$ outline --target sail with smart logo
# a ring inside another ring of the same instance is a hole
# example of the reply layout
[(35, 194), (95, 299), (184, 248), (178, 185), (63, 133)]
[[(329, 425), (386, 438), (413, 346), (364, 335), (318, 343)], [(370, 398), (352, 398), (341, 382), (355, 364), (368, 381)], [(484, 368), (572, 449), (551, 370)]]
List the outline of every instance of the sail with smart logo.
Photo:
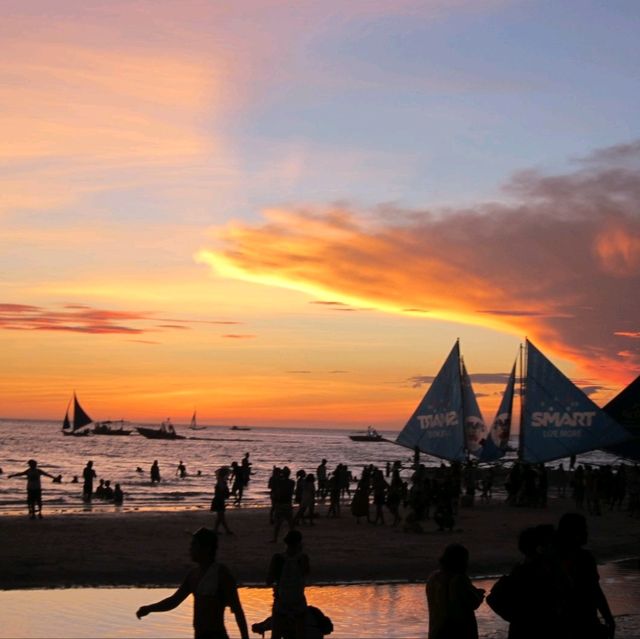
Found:
[(475, 456), (480, 456), (482, 449), (482, 443), (485, 439), (486, 431), (486, 426), (473, 389), (471, 380), (465, 365), (464, 360), (461, 360), (461, 375), (464, 424), (464, 438), (465, 448), (468, 453)]
[(513, 410), (513, 402), (515, 393), (516, 373), (516, 362), (513, 367), (508, 379), (505, 391), (496, 415), (490, 430), (484, 441), (479, 457), (481, 462), (488, 462), (497, 460), (504, 456), (508, 448), (509, 440), (511, 429)]
[(525, 462), (534, 463), (546, 462), (620, 443), (630, 438), (628, 432), (602, 410), (562, 373), (534, 346), (527, 340), (526, 374), (522, 402), (519, 458)]
[(459, 343), (456, 342), (445, 362), (418, 406), (396, 439), (394, 443), (450, 461), (461, 461), (465, 459), (465, 444)]

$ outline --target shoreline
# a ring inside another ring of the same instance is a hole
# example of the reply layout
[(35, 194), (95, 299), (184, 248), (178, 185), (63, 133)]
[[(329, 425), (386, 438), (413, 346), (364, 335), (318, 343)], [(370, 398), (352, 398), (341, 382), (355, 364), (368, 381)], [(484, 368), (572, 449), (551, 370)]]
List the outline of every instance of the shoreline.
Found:
[[(167, 512), (145, 511), (52, 515), (33, 521), (24, 516), (0, 516), (0, 590), (76, 587), (176, 587), (192, 565), (188, 557), (189, 533), (203, 526), (213, 527), (215, 515), (205, 510)], [(425, 581), (446, 545), (454, 542), (466, 544), (470, 552), (470, 573), (478, 578), (489, 578), (509, 571), (520, 558), (516, 538), (523, 528), (541, 523), (556, 524), (561, 514), (575, 510), (571, 500), (551, 498), (546, 509), (512, 507), (497, 501), (460, 509), (454, 532), (438, 532), (432, 520), (423, 521), (423, 533), (404, 533), (401, 523), (398, 527), (357, 524), (346, 502), (342, 507), (342, 517), (327, 520), (325, 505), (318, 506), (316, 524), (300, 526), (312, 568), (309, 585), (330, 585), (364, 583), (413, 583)], [(266, 508), (228, 509), (227, 520), (235, 535), (220, 534), (218, 560), (228, 566), (241, 586), (263, 586), (271, 554), (283, 550), (284, 525), (276, 544), (270, 542), (272, 532)], [(617, 511), (604, 513), (601, 517), (587, 516), (590, 532), (588, 546), (599, 563), (636, 558), (639, 554), (640, 520)]]

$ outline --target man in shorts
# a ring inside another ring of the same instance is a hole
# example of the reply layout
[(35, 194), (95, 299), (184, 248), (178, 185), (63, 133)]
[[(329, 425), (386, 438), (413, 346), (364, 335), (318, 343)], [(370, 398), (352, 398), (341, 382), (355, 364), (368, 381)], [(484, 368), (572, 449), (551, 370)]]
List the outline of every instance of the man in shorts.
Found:
[(36, 460), (31, 459), (27, 461), (28, 467), (25, 471), (8, 475), (8, 478), (23, 476), (27, 476), (27, 502), (29, 515), (31, 519), (35, 519), (37, 514), (38, 518), (42, 519), (42, 501), (41, 478), (43, 475), (54, 479), (54, 476), (38, 468)]

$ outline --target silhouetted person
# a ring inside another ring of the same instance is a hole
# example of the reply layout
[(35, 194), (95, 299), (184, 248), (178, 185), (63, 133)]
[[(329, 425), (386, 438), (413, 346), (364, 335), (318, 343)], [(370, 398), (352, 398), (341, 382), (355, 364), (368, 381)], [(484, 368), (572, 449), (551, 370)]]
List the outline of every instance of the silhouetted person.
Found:
[(272, 639), (281, 639), (285, 637), (305, 638), (305, 618), (307, 607), (305, 592), (306, 577), (310, 571), (310, 564), (308, 556), (302, 550), (302, 534), (296, 530), (290, 530), (284, 538), (286, 548), (284, 553), (277, 553), (273, 555), (270, 563), (266, 582), (268, 586), (273, 586), (274, 596), (272, 615)]
[(214, 495), (210, 509), (217, 514), (214, 529), (215, 533), (221, 525), (227, 534), (233, 534), (227, 525), (225, 516), (226, 506), (226, 501), (229, 497), (230, 493), (228, 486), (228, 482), (229, 468), (225, 466), (218, 469), (216, 474), (217, 478), (216, 484), (214, 490)]
[(60, 474), (53, 478), (53, 482), (51, 483), (56, 483), (61, 484), (62, 482), (62, 475)]
[(136, 471), (138, 473), (144, 473), (144, 470), (139, 466), (137, 466)]
[(156, 603), (140, 607), (136, 614), (139, 619), (150, 613), (172, 610), (182, 603), (191, 593), (194, 597), (193, 620), (195, 639), (227, 639), (228, 636), (224, 624), (224, 610), (228, 605), (234, 614), (242, 639), (248, 639), (248, 629), (244, 613), (238, 594), (236, 582), (227, 567), (215, 561), (218, 541), (216, 533), (212, 529), (201, 528), (193, 534), (190, 549), (191, 558), (197, 565), (187, 575), (182, 584), (173, 595)]
[(115, 486), (113, 494), (113, 500), (115, 505), (121, 505), (123, 504), (124, 496), (123, 492), (119, 483), (116, 483)]
[(101, 478), (95, 492), (95, 496), (100, 499), (104, 499), (105, 493), (105, 480)]
[(110, 480), (106, 480), (104, 486), (103, 500), (109, 501), (112, 500), (114, 495), (114, 491), (112, 487), (111, 486), (111, 482)]
[(176, 475), (180, 477), (181, 478), (185, 478), (187, 474), (186, 466), (181, 459), (176, 470)]
[(36, 460), (31, 459), (27, 461), (28, 468), (21, 472), (8, 475), (8, 478), (22, 476), (26, 476), (27, 480), (27, 498), (28, 512), (31, 519), (35, 519), (37, 515), (41, 520), (42, 516), (42, 499), (41, 478), (43, 475), (48, 477), (54, 479), (54, 476), (38, 468)]
[(93, 482), (96, 477), (96, 473), (93, 467), (93, 461), (88, 461), (84, 469), (82, 474), (83, 478), (83, 500), (87, 502), (91, 500), (93, 493)]
[(71, 483), (79, 483), (79, 479), (77, 475), (74, 475), (72, 480)]
[(160, 471), (158, 463), (158, 460), (154, 460), (150, 470), (150, 475), (151, 483), (159, 483), (161, 479), (160, 475)]
[(452, 544), (447, 546), (439, 561), (440, 568), (428, 578), (426, 589), (429, 617), (429, 639), (478, 639), (478, 629), (474, 611), (480, 606), (484, 597), (484, 590), (474, 587), (467, 575), (469, 556), (468, 550), (460, 544)]
[(274, 478), (272, 490), (272, 494), (274, 513), (274, 535), (272, 540), (275, 544), (277, 540), (279, 532), (283, 522), (287, 521), (290, 531), (294, 528), (292, 500), (295, 486), (295, 482), (290, 477), (290, 469), (285, 466)]
[[(557, 528), (556, 549), (558, 560), (569, 585), (564, 597), (563, 622), (563, 637), (570, 639), (598, 639), (604, 637), (613, 638), (615, 631), (615, 623), (606, 598), (599, 584), (599, 576), (595, 559), (589, 551), (583, 548), (588, 539), (587, 523), (583, 515), (576, 513), (567, 513), (561, 517)], [(606, 628), (605, 635), (597, 613), (602, 616)]]
[(300, 520), (303, 524), (307, 517), (310, 525), (314, 525), (316, 488), (315, 487), (315, 478), (313, 474), (310, 473), (305, 475), (303, 482), (299, 509), (294, 518), (294, 524), (297, 524)]
[(561, 635), (560, 612), (562, 600), (562, 592), (564, 584), (552, 551), (554, 531), (552, 526), (544, 525), (525, 529), (519, 534), (518, 547), (523, 556), (523, 561), (514, 567), (509, 576), (498, 581), (487, 598), (487, 602), (501, 617), (510, 622), (508, 639), (560, 639)]

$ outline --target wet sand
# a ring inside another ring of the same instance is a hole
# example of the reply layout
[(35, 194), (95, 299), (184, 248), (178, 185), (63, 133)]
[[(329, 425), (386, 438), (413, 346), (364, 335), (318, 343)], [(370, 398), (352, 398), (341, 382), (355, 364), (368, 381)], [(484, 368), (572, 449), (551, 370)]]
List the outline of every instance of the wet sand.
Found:
[[(189, 532), (214, 523), (214, 514), (203, 511), (63, 514), (32, 521), (25, 517), (1, 517), (0, 522), (0, 589), (13, 589), (41, 587), (116, 586), (173, 586), (179, 583), (190, 566), (188, 554)], [(524, 527), (541, 523), (556, 523), (562, 513), (574, 510), (571, 500), (551, 500), (547, 509), (511, 508), (498, 501), (460, 510), (455, 532), (437, 532), (432, 521), (423, 522), (424, 534), (406, 533), (399, 527), (357, 524), (345, 505), (340, 519), (326, 519), (324, 506), (319, 506), (320, 517), (315, 526), (301, 526), (306, 549), (312, 561), (312, 584), (400, 580), (423, 581), (433, 569), (444, 546), (453, 542), (464, 543), (471, 552), (471, 575), (494, 575), (507, 571), (519, 558), (516, 545), (518, 532)], [(226, 518), (236, 535), (220, 535), (219, 560), (229, 566), (241, 585), (263, 584), (271, 553), (281, 550), (283, 543), (271, 544), (272, 533), (266, 509), (229, 509)], [(600, 562), (640, 555), (640, 519), (628, 517), (625, 512), (612, 512), (600, 517), (588, 516), (590, 536), (588, 546)]]

